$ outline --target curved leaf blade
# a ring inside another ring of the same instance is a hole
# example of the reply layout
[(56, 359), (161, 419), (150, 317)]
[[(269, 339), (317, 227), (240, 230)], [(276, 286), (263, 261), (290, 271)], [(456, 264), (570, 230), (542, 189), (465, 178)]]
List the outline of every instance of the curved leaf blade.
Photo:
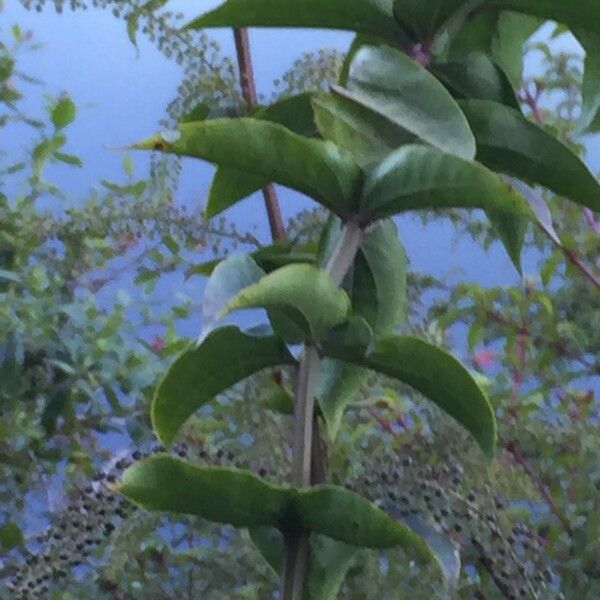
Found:
[(408, 210), (455, 208), (481, 208), (493, 219), (493, 223), (513, 262), (518, 266), (523, 242), (522, 236), (524, 219), (531, 215), (529, 207), (521, 195), (497, 175), (480, 164), (443, 153), (433, 148), (419, 145), (410, 145), (398, 149), (368, 174), (363, 191), (361, 214), (369, 220), (385, 217)]
[(203, 340), (199, 346), (193, 346), (181, 354), (167, 372), (157, 389), (152, 403), (151, 416), (154, 429), (161, 440), (166, 443), (170, 443), (184, 422), (199, 408), (240, 381), (264, 368), (295, 363), (293, 358), (282, 341), (274, 336), (257, 337), (246, 334), (236, 327), (230, 326), (213, 330)]
[(434, 558), (425, 542), (408, 527), (393, 518), (360, 495), (337, 486), (321, 485), (309, 488), (297, 488), (267, 483), (248, 471), (223, 468), (194, 466), (180, 459), (164, 455), (158, 455), (139, 462), (126, 470), (118, 490), (132, 501), (150, 510), (196, 515), (215, 522), (228, 523), (237, 527), (276, 527), (282, 531), (304, 529), (350, 545), (377, 548), (403, 547), (419, 559), (430, 561)]
[(446, 152), (471, 160), (475, 155), (475, 141), (466, 119), (456, 102), (442, 84), (424, 68), (405, 54), (387, 46), (363, 46), (358, 50), (350, 67), (347, 89), (334, 87), (336, 93), (357, 103), (384, 117), (394, 124), (420, 139)]
[[(243, 171), (229, 167), (218, 167), (213, 178), (209, 192), (205, 211), (206, 217), (211, 218), (268, 184), (269, 180), (260, 176), (250, 175)], [(278, 123), (300, 135), (313, 137), (317, 135), (311, 102), (312, 94), (306, 93), (282, 99), (268, 106), (260, 107), (252, 113), (252, 118)]]
[(432, 401), (466, 428), (473, 436), (487, 455), (493, 455), (496, 442), (496, 424), (494, 412), (488, 399), (469, 372), (459, 361), (446, 351), (415, 337), (394, 335), (381, 339), (376, 345), (373, 351), (360, 358), (354, 353), (347, 352), (339, 345), (331, 344), (323, 349), (324, 355), (352, 363), (400, 380), (409, 385)]
[(177, 131), (167, 134), (158, 134), (134, 145), (136, 149), (157, 150), (178, 155), (200, 158), (224, 167), (231, 168), (293, 188), (313, 198), (337, 214), (346, 215), (352, 211), (356, 187), (361, 180), (361, 172), (351, 155), (330, 142), (303, 137), (276, 123), (249, 118), (217, 119), (192, 123), (180, 124)]
[(360, 165), (368, 165), (381, 160), (397, 147), (409, 142), (414, 141), (414, 137), (401, 128), (391, 123), (388, 119), (349, 99), (335, 94), (317, 96), (313, 100), (315, 119), (319, 130), (323, 138), (333, 141), (337, 145), (351, 152)]
[(290, 499), (290, 489), (266, 483), (248, 471), (211, 467), (197, 467), (183, 460), (165, 455), (159, 455), (136, 463), (125, 471), (118, 490), (134, 502), (149, 510), (185, 514), (193, 514), (214, 522), (225, 523), (238, 527), (278, 526), (284, 520)]
[(431, 72), (457, 97), (468, 100), (472, 99), (491, 100), (518, 109), (519, 105), (513, 88), (507, 75), (488, 55), (482, 52), (473, 52), (455, 60), (440, 64), (435, 64), (430, 67)]
[(215, 9), (191, 21), (185, 28), (198, 29), (213, 27), (293, 27), (348, 30), (386, 38), (398, 42), (405, 39), (392, 14), (392, 0), (229, 0)]
[(223, 310), (224, 313), (243, 308), (259, 307), (281, 311), (303, 330), (305, 335), (317, 339), (329, 329), (345, 321), (350, 311), (350, 302), (346, 293), (337, 287), (329, 275), (323, 270), (313, 265), (305, 264), (294, 264), (280, 268), (265, 276), (255, 284), (247, 287), (234, 297)]
[(399, 239), (396, 226), (390, 218), (378, 222), (365, 234), (349, 277), (349, 295), (351, 299), (354, 316), (363, 316), (376, 336), (389, 333), (406, 318), (408, 257), (404, 248)]
[(576, 154), (560, 141), (550, 135), (543, 129), (525, 118), (520, 112), (497, 103), (485, 100), (470, 100), (460, 102), (478, 142), (478, 160), (490, 168), (514, 176), (532, 184), (538, 184), (585, 207), (600, 212), (600, 184), (594, 176)]

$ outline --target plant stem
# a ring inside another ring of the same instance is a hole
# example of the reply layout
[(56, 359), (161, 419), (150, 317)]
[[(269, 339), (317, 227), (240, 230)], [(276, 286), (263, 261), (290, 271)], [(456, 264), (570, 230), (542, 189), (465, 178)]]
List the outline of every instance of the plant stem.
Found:
[[(312, 343), (307, 343), (298, 368), (294, 408), (293, 443), (291, 481), (294, 485), (302, 487), (310, 486), (313, 481), (313, 471), (312, 458), (315, 450), (313, 443), (316, 438), (314, 429), (315, 421), (314, 407), (315, 403), (315, 392), (318, 381), (320, 362), (317, 347)], [(304, 585), (309, 556), (309, 532), (293, 531), (284, 535), (284, 564), (282, 576), (282, 600), (302, 600), (304, 592)], [(340, 239), (325, 268), (336, 284), (340, 285), (345, 275), (352, 265), (362, 239), (363, 231), (356, 223), (350, 222), (344, 225)]]
[[(242, 94), (248, 111), (251, 111), (253, 107), (257, 105), (258, 99), (255, 82), (252, 63), (248, 33), (246, 28), (234, 28), (234, 37), (238, 62)], [(286, 239), (286, 231), (284, 226), (276, 191), (272, 183), (268, 183), (262, 190), (269, 222), (271, 234), (274, 240), (282, 239)]]

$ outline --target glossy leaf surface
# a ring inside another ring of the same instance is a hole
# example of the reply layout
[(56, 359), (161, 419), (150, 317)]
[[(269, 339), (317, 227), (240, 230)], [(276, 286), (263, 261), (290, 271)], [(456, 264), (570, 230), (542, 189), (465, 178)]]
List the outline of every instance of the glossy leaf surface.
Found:
[(468, 159), (475, 157), (475, 141), (465, 117), (456, 102), (442, 84), (428, 71), (401, 51), (385, 46), (363, 46), (358, 50), (350, 67), (346, 91), (342, 88), (334, 88), (335, 92), (377, 113), (421, 140), (449, 153)]

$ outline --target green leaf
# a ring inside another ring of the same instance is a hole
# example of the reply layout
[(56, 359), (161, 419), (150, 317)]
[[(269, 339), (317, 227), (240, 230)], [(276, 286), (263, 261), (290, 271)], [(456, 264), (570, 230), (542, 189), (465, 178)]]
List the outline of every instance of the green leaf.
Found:
[[(218, 167), (210, 187), (205, 213), (208, 218), (213, 217), (242, 199), (266, 186), (270, 180), (263, 177), (250, 175), (242, 170), (228, 167)], [(252, 115), (253, 118), (281, 124), (297, 134), (312, 137), (317, 135), (311, 103), (311, 94), (306, 93), (282, 99), (268, 106), (258, 108)]]
[(348, 279), (348, 291), (351, 301), (354, 315), (364, 317), (376, 336), (390, 332), (406, 318), (407, 290), (407, 272), (408, 260), (405, 250), (398, 237), (397, 229), (392, 220), (387, 219), (378, 222), (366, 232)]
[(336, 93), (356, 102), (386, 118), (392, 123), (420, 139), (451, 154), (470, 159), (475, 156), (475, 141), (465, 118), (456, 102), (442, 84), (428, 71), (404, 53), (386, 46), (363, 46), (357, 52), (351, 66), (346, 90), (334, 86)]
[(260, 405), (267, 409), (280, 414), (289, 415), (293, 415), (294, 400), (293, 396), (286, 390), (284, 386), (272, 379), (270, 379), (266, 384), (265, 389), (259, 400)]
[(355, 546), (342, 543), (324, 536), (313, 535), (310, 540), (311, 544), (307, 577), (307, 592), (309, 600), (336, 600), (347, 573), (355, 561), (359, 549)]
[(594, 176), (576, 154), (560, 141), (548, 134), (545, 130), (528, 120), (518, 111), (491, 101), (480, 100), (462, 101), (461, 106), (469, 121), (477, 140), (478, 150), (477, 159), (490, 168), (514, 176), (532, 184), (538, 184), (581, 205), (600, 212), (600, 185)]
[(259, 107), (252, 112), (251, 116), (255, 118), (281, 124), (290, 130), (300, 135), (308, 137), (315, 137), (318, 133), (315, 124), (312, 103), (313, 93), (304, 93), (296, 95), (285, 97), (269, 105)]
[(249, 118), (235, 119), (219, 119), (180, 125), (178, 131), (154, 136), (133, 146), (139, 149), (158, 150), (179, 155), (201, 158), (219, 165), (240, 170), (290, 187), (306, 194), (338, 214), (345, 215), (350, 213), (354, 205), (355, 190), (360, 181), (361, 172), (351, 155), (329, 142), (303, 137), (278, 124)]
[[(320, 535), (312, 534), (310, 538), (310, 549), (305, 594), (306, 600), (336, 600), (341, 586), (349, 569), (354, 561), (359, 549), (355, 546), (348, 545)], [(250, 529), (250, 537), (262, 555), (277, 574), (281, 573), (284, 543), (282, 533), (272, 527), (258, 527)]]
[(433, 148), (419, 145), (401, 147), (372, 170), (365, 183), (361, 211), (365, 217), (372, 220), (408, 210), (454, 208), (482, 208), (493, 219), (497, 230), (513, 261), (518, 265), (522, 242), (522, 220), (530, 215), (530, 210), (523, 197), (497, 175), (480, 164), (443, 153)]
[(163, 455), (140, 461), (125, 471), (118, 491), (147, 509), (197, 515), (210, 521), (230, 524), (236, 527), (278, 526), (285, 520), (285, 510), (290, 498), (290, 489), (266, 483), (249, 472), (235, 469), (208, 467), (196, 467), (182, 460)]
[(265, 276), (258, 282), (244, 289), (230, 301), (223, 311), (223, 315), (235, 309), (259, 307), (280, 311), (291, 320), (308, 336), (317, 339), (327, 330), (345, 321), (350, 311), (350, 302), (346, 293), (335, 285), (330, 276), (323, 270), (312, 265), (296, 264), (282, 267)]
[(137, 46), (136, 33), (137, 35), (139, 18), (145, 13), (149, 13), (160, 8), (166, 4), (168, 0), (149, 0), (149, 1), (133, 10), (130, 14), (126, 16), (127, 28), (128, 37), (134, 46)]
[(564, 2), (563, 0), (491, 0), (489, 4), (531, 15), (546, 20), (553, 20), (573, 28), (581, 28), (596, 33), (600, 33), (600, 4), (595, 0), (581, 0), (575, 3)]
[(432, 65), (430, 69), (433, 74), (445, 84), (452, 94), (459, 98), (470, 99), (492, 100), (519, 109), (519, 104), (509, 79), (502, 69), (487, 55), (482, 52), (474, 52), (450, 62)]
[(496, 62), (507, 75), (514, 89), (519, 89), (521, 85), (523, 66), (523, 48), (525, 43), (538, 28), (542, 24), (539, 20), (530, 16), (510, 11), (503, 11), (494, 9), (476, 14), (466, 22), (457, 35), (452, 39), (449, 54), (450, 58), (455, 60), (475, 51), (487, 53)]
[(327, 425), (327, 433), (330, 441), (334, 441), (339, 433), (345, 411), (349, 403), (355, 399), (361, 385), (369, 373), (368, 370), (346, 362), (325, 357), (319, 363), (319, 375), (315, 392), (319, 407)]
[(51, 114), (51, 121), (57, 130), (64, 128), (74, 121), (76, 114), (76, 107), (70, 98), (60, 98), (53, 108)]
[(266, 186), (270, 182), (265, 177), (248, 174), (247, 172), (235, 168), (219, 166), (216, 170), (210, 186), (207, 201), (204, 212), (205, 217), (209, 219), (219, 214), (230, 207)]
[(10, 52), (4, 46), (0, 46), (0, 82), (8, 80), (11, 76), (13, 71), (14, 65), (14, 60)]
[(60, 152), (56, 152), (53, 157), (62, 162), (73, 166), (82, 167), (83, 164), (80, 158), (74, 155)]
[(265, 368), (286, 364), (293, 364), (294, 360), (281, 340), (273, 336), (257, 337), (245, 334), (236, 327), (223, 327), (210, 332), (198, 346), (192, 346), (177, 358), (159, 385), (152, 403), (152, 424), (159, 438), (166, 443), (170, 443), (183, 423), (200, 407), (245, 378)]
[(309, 488), (296, 488), (266, 483), (250, 472), (233, 469), (194, 466), (179, 459), (162, 455), (140, 461), (125, 471), (118, 491), (146, 509), (196, 515), (215, 522), (228, 523), (237, 527), (257, 527), (274, 526), (283, 531), (305, 529), (347, 544), (375, 548), (403, 547), (421, 559), (430, 561), (432, 556), (426, 544), (408, 528), (357, 494), (333, 485), (321, 485)]
[[(308, 245), (299, 245), (294, 246), (291, 242), (283, 240), (279, 240), (274, 243), (260, 248), (249, 255), (260, 268), (267, 273), (287, 264), (300, 263), (311, 263), (316, 261), (315, 250)], [(186, 277), (193, 275), (201, 275), (208, 276), (212, 274), (218, 265), (229, 257), (222, 257), (191, 266), (186, 272)]]
[(189, 23), (186, 28), (199, 29), (210, 27), (293, 27), (346, 30), (381, 37), (398, 42), (405, 40), (402, 31), (394, 20), (392, 12), (392, 0), (229, 0), (220, 6)]
[(348, 352), (339, 344), (330, 344), (323, 348), (324, 355), (358, 365), (397, 379), (409, 385), (432, 401), (460, 423), (472, 434), (486, 454), (493, 455), (496, 441), (496, 424), (493, 410), (488, 399), (469, 372), (459, 361), (446, 351), (415, 337), (391, 335), (383, 338), (377, 342), (373, 351), (360, 358), (352, 351)]
[(467, 4), (472, 4), (471, 0), (394, 0), (394, 15), (397, 21), (413, 41), (418, 42), (429, 41), (438, 30), (462, 7)]
[(314, 113), (316, 124), (323, 138), (333, 141), (337, 145), (351, 152), (354, 156), (359, 165), (368, 165), (374, 162), (381, 160), (397, 147), (409, 142), (414, 141), (414, 137), (381, 115), (348, 98), (333, 94), (317, 96), (313, 99)]
[(579, 132), (583, 132), (587, 131), (591, 133), (600, 131), (600, 34), (594, 35), (584, 31), (576, 31), (577, 37), (584, 48), (586, 53), (584, 68), (584, 73), (582, 87), (582, 113), (577, 124), (577, 128)]
[(204, 102), (200, 102), (190, 111), (186, 113), (179, 119), (179, 123), (187, 123), (191, 122), (202, 121), (206, 119), (209, 115), (210, 109), (209, 105)]
[(213, 271), (205, 287), (201, 308), (203, 327), (207, 329), (211, 328), (217, 320), (221, 319), (221, 313), (230, 300), (245, 288), (261, 279), (266, 274), (248, 254), (232, 255), (221, 262)]
[(6, 552), (15, 547), (24, 543), (24, 537), (20, 528), (14, 522), (9, 522), (0, 526), (0, 549), (2, 552)]

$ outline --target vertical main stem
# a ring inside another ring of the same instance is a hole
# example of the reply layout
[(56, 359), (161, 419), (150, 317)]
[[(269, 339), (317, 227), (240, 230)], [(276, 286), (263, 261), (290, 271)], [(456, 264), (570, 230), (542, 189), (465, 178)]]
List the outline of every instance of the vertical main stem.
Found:
[[(310, 343), (305, 345), (304, 352), (298, 368), (294, 409), (292, 466), (291, 479), (293, 484), (302, 487), (310, 486), (314, 481), (315, 470), (311, 461), (315, 451), (314, 445), (318, 435), (314, 428), (315, 422), (315, 397), (320, 368), (320, 360), (316, 346)], [(284, 540), (284, 563), (282, 581), (282, 600), (302, 600), (304, 593), (304, 585), (309, 561), (309, 532), (294, 530), (286, 533)], [(344, 225), (340, 240), (325, 269), (336, 284), (340, 285), (345, 275), (353, 264), (356, 253), (362, 240), (363, 230), (355, 223), (350, 222)]]
[[(250, 49), (248, 33), (246, 28), (234, 28), (234, 37), (239, 68), (240, 78), (240, 83), (244, 100), (249, 111), (258, 103), (258, 99), (255, 82)], [(282, 239), (286, 239), (286, 231), (284, 226), (276, 191), (272, 183), (268, 183), (262, 190), (270, 227), (271, 235), (274, 240)]]

